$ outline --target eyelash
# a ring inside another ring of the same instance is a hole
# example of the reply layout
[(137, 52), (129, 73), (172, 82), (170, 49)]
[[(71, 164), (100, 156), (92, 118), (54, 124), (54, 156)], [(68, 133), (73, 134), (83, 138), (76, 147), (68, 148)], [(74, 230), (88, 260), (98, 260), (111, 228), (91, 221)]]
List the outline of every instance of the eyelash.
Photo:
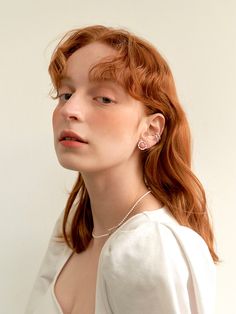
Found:
[[(60, 100), (66, 101), (70, 99), (69, 98), (73, 95), (69, 93), (62, 93), (64, 94), (60, 94), (56, 97)], [(62, 99), (62, 97), (69, 96), (67, 95), (71, 96), (67, 99)]]
[[(60, 100), (65, 101), (69, 100), (72, 95), (73, 94), (67, 93), (62, 93), (64, 94), (60, 94), (56, 97)], [(102, 102), (103, 104), (107, 104), (114, 103), (115, 101), (108, 97), (104, 96), (99, 96), (94, 98), (95, 100), (100, 99), (107, 100), (110, 102)], [(68, 96), (70, 97), (67, 99), (62, 99), (62, 97), (67, 97), (65, 96), (69, 97)]]
[(111, 98), (104, 96), (100, 96), (93, 99), (95, 99), (95, 100), (100, 98), (101, 99), (105, 100), (105, 99), (109, 101), (109, 103), (107, 102), (102, 102), (103, 104), (107, 104), (114, 103), (114, 102)]

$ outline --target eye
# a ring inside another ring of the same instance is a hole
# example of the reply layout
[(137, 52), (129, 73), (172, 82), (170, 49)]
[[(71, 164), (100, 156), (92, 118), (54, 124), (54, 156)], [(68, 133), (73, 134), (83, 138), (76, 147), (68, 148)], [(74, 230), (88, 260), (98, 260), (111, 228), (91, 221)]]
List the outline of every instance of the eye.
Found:
[(100, 97), (96, 97), (95, 99), (104, 104), (109, 104), (115, 102), (113, 100), (108, 97), (102, 96)]
[(58, 97), (57, 98), (62, 101), (66, 101), (69, 100), (72, 95), (71, 93), (65, 93), (58, 95)]

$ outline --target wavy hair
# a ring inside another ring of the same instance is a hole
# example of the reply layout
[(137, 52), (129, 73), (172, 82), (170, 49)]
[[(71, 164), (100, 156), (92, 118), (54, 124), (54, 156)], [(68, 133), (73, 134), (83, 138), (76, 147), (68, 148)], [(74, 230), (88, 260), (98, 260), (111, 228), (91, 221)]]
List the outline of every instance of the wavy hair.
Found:
[[(90, 69), (89, 76), (90, 80), (114, 80), (119, 84), (134, 98), (140, 101), (145, 105), (148, 114), (157, 113), (163, 113), (166, 122), (161, 141), (149, 149), (142, 152), (143, 174), (145, 182), (155, 197), (165, 205), (180, 224), (192, 228), (205, 240), (215, 264), (220, 261), (214, 249), (214, 236), (208, 213), (205, 193), (201, 184), (191, 170), (191, 153), (190, 132), (186, 116), (179, 102), (172, 73), (167, 63), (154, 46), (124, 29), (117, 29), (100, 25), (95, 25), (69, 31), (60, 41), (53, 52), (49, 68), (49, 72), (53, 85), (53, 91), (58, 95), (58, 91), (67, 60), (76, 50), (93, 42), (101, 42), (117, 50), (116, 56), (111, 59), (97, 64)], [(64, 214), (61, 238), (77, 253), (84, 251), (87, 247), (92, 237), (93, 221), (89, 196), (80, 172), (69, 196), (66, 205)], [(75, 210), (69, 224), (69, 215), (73, 206)]]

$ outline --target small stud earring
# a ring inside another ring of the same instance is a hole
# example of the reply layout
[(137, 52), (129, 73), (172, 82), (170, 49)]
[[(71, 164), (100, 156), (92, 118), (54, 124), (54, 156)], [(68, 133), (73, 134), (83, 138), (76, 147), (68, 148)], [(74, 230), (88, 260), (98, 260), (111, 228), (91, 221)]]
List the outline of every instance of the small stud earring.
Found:
[(140, 150), (144, 150), (148, 148), (147, 143), (145, 141), (141, 140), (140, 139), (138, 143), (138, 147)]

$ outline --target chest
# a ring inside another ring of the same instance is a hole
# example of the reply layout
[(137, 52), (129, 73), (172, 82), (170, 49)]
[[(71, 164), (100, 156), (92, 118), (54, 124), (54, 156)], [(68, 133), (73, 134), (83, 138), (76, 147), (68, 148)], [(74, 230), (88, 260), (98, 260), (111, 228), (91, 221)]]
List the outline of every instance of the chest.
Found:
[(64, 266), (61, 271), (55, 283), (54, 292), (58, 302), (64, 314), (94, 314), (95, 310), (96, 283), (98, 263), (100, 254), (100, 250), (92, 251), (86, 251), (79, 254), (73, 253)]

